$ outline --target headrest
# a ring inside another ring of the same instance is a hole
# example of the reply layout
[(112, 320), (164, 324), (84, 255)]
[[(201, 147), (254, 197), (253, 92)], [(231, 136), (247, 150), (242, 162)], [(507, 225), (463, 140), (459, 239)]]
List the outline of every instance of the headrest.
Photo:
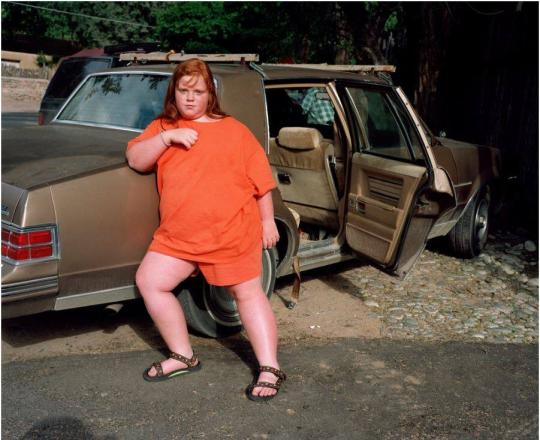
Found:
[(282, 127), (279, 132), (277, 141), (279, 145), (288, 148), (300, 150), (311, 150), (319, 148), (323, 139), (322, 135), (317, 129), (301, 127)]

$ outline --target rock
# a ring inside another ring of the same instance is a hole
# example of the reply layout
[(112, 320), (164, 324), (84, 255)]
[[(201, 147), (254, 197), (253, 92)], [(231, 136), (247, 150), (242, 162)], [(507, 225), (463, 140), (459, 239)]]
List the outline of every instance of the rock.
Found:
[(480, 333), (475, 334), (471, 335), (475, 338), (481, 339), (485, 339), (485, 335)]
[(495, 305), (495, 309), (496, 309), (505, 314), (508, 314), (512, 312), (512, 309), (508, 306), (500, 304), (496, 304), (498, 305)]
[(510, 249), (507, 251), (510, 255), (511, 254), (515, 256), (521, 256), (521, 255), (523, 251), (518, 249)]
[(479, 258), (481, 258), (486, 264), (490, 264), (492, 261), (492, 259), (490, 255), (482, 253), (484, 254), (480, 254)]
[(524, 248), (529, 252), (535, 252), (537, 248), (534, 242), (529, 240), (524, 243)]
[(376, 308), (380, 307), (378, 303), (374, 301), (370, 300), (365, 302), (365, 305), (369, 307), (378, 307)]
[(527, 320), (529, 319), (529, 315), (523, 311), (519, 311), (515, 313), (515, 317), (516, 316), (521, 320)]
[(523, 263), (521, 259), (515, 255), (506, 254), (502, 254), (500, 258), (503, 262), (513, 266), (522, 267)]
[(526, 301), (527, 301), (530, 299), (531, 295), (525, 290), (520, 290), (516, 293), (516, 297), (517, 297)]
[(527, 283), (529, 279), (526, 274), (521, 274), (518, 279), (518, 281), (522, 282), (523, 283)]
[(414, 319), (410, 318), (406, 318), (403, 322), (403, 325), (410, 328), (414, 328), (418, 327), (418, 322)]
[(512, 268), (507, 264), (503, 263), (501, 266), (501, 268), (506, 274), (511, 275), (515, 274), (515, 270)]
[(510, 335), (512, 332), (512, 330), (508, 328), (499, 328), (497, 329), (493, 329), (492, 332), (497, 335)]
[(424, 310), (428, 312), (429, 314), (434, 315), (438, 313), (439, 311), (438, 307), (434, 305), (428, 305), (424, 307)]
[(525, 310), (528, 312), (530, 312), (530, 314), (534, 314), (538, 313), (538, 307), (536, 307), (529, 305)]

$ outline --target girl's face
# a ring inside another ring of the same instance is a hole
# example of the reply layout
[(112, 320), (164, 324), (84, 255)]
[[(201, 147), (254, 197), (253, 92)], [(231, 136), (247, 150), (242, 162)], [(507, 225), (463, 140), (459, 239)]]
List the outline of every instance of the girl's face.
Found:
[(190, 120), (195, 120), (204, 117), (207, 111), (209, 96), (209, 92), (205, 82), (200, 75), (188, 76), (186, 75), (181, 77), (177, 84), (175, 92), (175, 101), (178, 109), (183, 118)]

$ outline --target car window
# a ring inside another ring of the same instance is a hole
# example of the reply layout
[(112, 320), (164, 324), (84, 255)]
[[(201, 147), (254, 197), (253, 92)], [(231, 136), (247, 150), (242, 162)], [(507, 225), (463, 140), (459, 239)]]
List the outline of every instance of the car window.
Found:
[(56, 120), (122, 127), (133, 129), (144, 129), (163, 109), (163, 104), (170, 76), (166, 75), (127, 73), (118, 74), (98, 75), (90, 77), (73, 96), (59, 115)]
[(383, 91), (350, 87), (346, 89), (354, 107), (358, 122), (362, 127), (367, 143), (364, 147), (365, 151), (371, 152), (395, 158), (411, 160), (411, 155), (406, 138), (389, 97)]
[(266, 90), (266, 94), (270, 129), (270, 137), (277, 137), (280, 129), (284, 127), (304, 127), (315, 128), (320, 131), (324, 138), (333, 139), (333, 126), (335, 114), (335, 110), (330, 97), (327, 92), (325, 87), (315, 87), (279, 88), (271, 88)]
[(46, 98), (67, 98), (79, 83), (89, 74), (104, 70), (110, 66), (111, 62), (111, 58), (105, 58), (101, 59), (80, 59), (66, 60), (61, 63), (51, 81), (45, 95)]
[(399, 118), (405, 130), (408, 137), (409, 143), (412, 149), (415, 160), (424, 159), (424, 154), (423, 150), (421, 146), (421, 141), (417, 131), (414, 127), (410, 117), (403, 105), (391, 96), (389, 95), (388, 97), (399, 116)]

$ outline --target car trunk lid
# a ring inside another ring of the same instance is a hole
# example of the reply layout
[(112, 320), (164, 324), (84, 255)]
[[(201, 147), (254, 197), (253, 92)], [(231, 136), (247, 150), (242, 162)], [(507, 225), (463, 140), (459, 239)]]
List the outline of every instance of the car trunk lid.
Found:
[(21, 199), (26, 192), (24, 190), (8, 184), (2, 183), (2, 201), (1, 205), (2, 215), (2, 221), (12, 223), (14, 220), (15, 213)]
[(2, 133), (2, 181), (12, 186), (24, 189), (31, 189), (69, 178), (103, 169), (121, 165), (125, 163), (125, 148), (128, 141), (137, 135), (137, 132), (107, 128), (54, 123), (46, 126), (32, 126), (24, 129), (24, 137), (21, 137), (21, 129), (5, 129)]

